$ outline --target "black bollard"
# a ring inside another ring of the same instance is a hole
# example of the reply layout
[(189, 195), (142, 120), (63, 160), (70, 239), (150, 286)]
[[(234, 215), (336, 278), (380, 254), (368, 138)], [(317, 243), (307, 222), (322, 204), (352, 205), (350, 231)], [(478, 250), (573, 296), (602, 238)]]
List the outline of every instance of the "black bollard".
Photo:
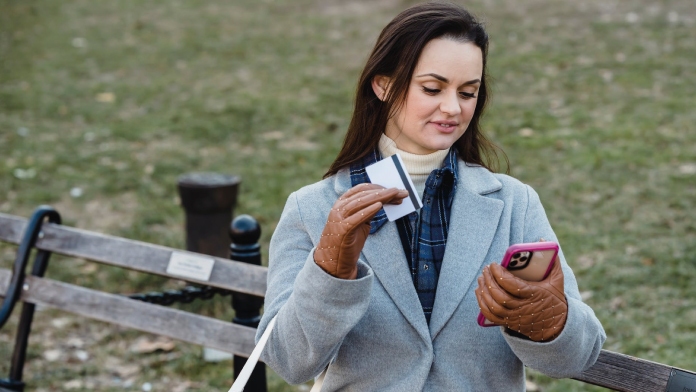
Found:
[[(232, 219), (237, 197), (240, 178), (236, 176), (213, 173), (190, 173), (178, 177), (178, 188), (182, 207), (184, 208), (186, 217), (185, 222), (186, 250), (209, 255), (225, 258), (229, 256), (230, 239), (228, 234), (229, 224)], [(209, 360), (219, 360), (232, 358), (230, 354), (204, 347), (204, 359)]]
[[(256, 265), (261, 265), (261, 259), (260, 246), (258, 242), (261, 234), (261, 229), (257, 221), (249, 215), (240, 215), (233, 220), (230, 227), (230, 235), (232, 242), (230, 249), (230, 259)], [(247, 294), (233, 293), (232, 303), (235, 313), (233, 323), (257, 328), (261, 318), (260, 311), (264, 301), (263, 298)], [(267, 391), (265, 364), (259, 362), (255, 367), (249, 379), (245, 389), (251, 391)], [(236, 379), (246, 362), (246, 358), (234, 355), (234, 375)]]
[(178, 187), (181, 203), (186, 213), (186, 250), (224, 258), (228, 257), (230, 241), (227, 233), (236, 203), (240, 178), (236, 176), (213, 173), (191, 173), (180, 176), (178, 182)]

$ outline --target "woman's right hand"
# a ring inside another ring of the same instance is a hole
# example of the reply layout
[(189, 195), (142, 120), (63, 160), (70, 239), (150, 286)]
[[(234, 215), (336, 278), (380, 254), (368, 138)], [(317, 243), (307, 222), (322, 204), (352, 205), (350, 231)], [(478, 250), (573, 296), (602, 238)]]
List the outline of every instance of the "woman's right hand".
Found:
[(314, 260), (322, 269), (336, 278), (345, 279), (355, 279), (357, 275), (357, 262), (370, 230), (370, 222), (374, 215), (382, 208), (383, 204), (400, 204), (404, 198), (408, 196), (408, 191), (394, 188), (386, 189), (380, 185), (364, 183), (350, 189), (336, 201), (331, 210), (317, 247), (314, 253)]

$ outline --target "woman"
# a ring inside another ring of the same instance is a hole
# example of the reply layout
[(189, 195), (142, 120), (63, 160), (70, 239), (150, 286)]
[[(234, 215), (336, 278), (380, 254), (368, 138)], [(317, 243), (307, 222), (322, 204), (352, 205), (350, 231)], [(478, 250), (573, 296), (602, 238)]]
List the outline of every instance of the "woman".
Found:
[[(482, 134), (478, 124), (488, 98), (486, 67), (488, 37), (482, 26), (461, 7), (449, 4), (432, 3), (415, 6), (401, 13), (384, 28), (360, 78), (353, 117), (342, 149), (323, 180), (291, 194), (271, 241), (265, 313), (258, 329), (259, 338), (272, 318), (277, 315), (276, 325), (261, 358), (290, 383), (303, 383), (327, 369), (323, 390), (386, 391), (524, 391), (524, 364), (553, 377), (571, 377), (594, 364), (606, 335), (592, 310), (580, 300), (576, 280), (561, 254), (550, 276), (518, 293), (512, 287), (519, 281), (497, 265), (510, 244), (556, 239), (535, 191), (507, 175), (494, 173), (495, 148)], [(382, 206), (388, 203), (398, 204), (408, 193), (369, 184), (364, 168), (375, 161), (398, 152), (423, 199), (424, 208), (395, 222), (387, 222)], [(478, 311), (505, 327), (483, 328), (476, 325)], [(536, 318), (551, 311), (554, 317)], [(511, 323), (512, 316), (527, 321)]]

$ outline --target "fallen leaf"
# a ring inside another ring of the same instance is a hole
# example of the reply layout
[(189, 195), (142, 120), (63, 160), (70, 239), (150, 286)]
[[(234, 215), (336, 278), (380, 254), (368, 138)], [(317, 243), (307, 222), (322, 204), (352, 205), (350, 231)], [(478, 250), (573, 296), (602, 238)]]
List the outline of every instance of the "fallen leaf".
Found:
[(160, 337), (153, 340), (147, 337), (141, 337), (131, 346), (130, 351), (142, 354), (152, 353), (156, 351), (170, 351), (174, 349), (176, 345), (172, 340), (165, 338)]
[(81, 380), (77, 379), (66, 382), (66, 383), (63, 384), (63, 388), (67, 390), (76, 389), (81, 389), (83, 388), (83, 384)]
[(614, 297), (609, 303), (609, 308), (613, 311), (623, 307), (625, 305), (625, 301), (620, 297)]
[(625, 253), (627, 256), (631, 256), (635, 254), (638, 250), (637, 246), (629, 245), (625, 247)]
[(171, 389), (171, 392), (185, 392), (192, 386), (191, 382), (187, 381), (180, 383), (175, 386)]
[(320, 147), (317, 143), (306, 140), (298, 139), (293, 139), (286, 142), (287, 143), (282, 143), (279, 147), (284, 150), (299, 151), (309, 151), (316, 150)]
[(85, 38), (81, 37), (74, 37), (71, 42), (73, 47), (78, 48), (84, 48), (87, 44), (87, 42)]
[(689, 164), (684, 164), (679, 167), (679, 171), (681, 174), (685, 174), (690, 175), (696, 174), (696, 163), (691, 163)]
[(62, 355), (62, 351), (61, 350), (53, 349), (55, 350), (50, 350), (44, 351), (42, 355), (44, 359), (50, 362), (53, 362), (59, 359)]
[(518, 131), (518, 134), (523, 137), (532, 137), (534, 134), (534, 130), (530, 128), (523, 128)]
[(638, 22), (640, 18), (639, 15), (634, 12), (630, 12), (626, 14), (625, 19), (627, 23), (632, 23), (630, 24), (636, 23)]
[(57, 329), (61, 329), (71, 324), (73, 320), (71, 319), (73, 318), (66, 317), (62, 317), (60, 318), (56, 318), (51, 320), (51, 325)]
[(124, 378), (128, 378), (137, 375), (140, 371), (140, 366), (136, 364), (132, 364), (130, 365), (118, 365), (110, 367), (111, 371), (119, 377)]
[(600, 70), (599, 73), (605, 83), (609, 83), (612, 82), (613, 78), (613, 72), (609, 70)]
[(580, 255), (576, 260), (580, 267), (584, 269), (592, 267), (594, 265), (595, 261), (593, 257), (589, 255)]
[(98, 269), (96, 263), (87, 263), (81, 268), (81, 272), (85, 274), (91, 274), (97, 271)]
[(89, 355), (86, 351), (80, 350), (78, 350), (74, 352), (75, 359), (76, 357), (79, 361), (84, 362), (88, 360), (89, 359)]
[(97, 95), (95, 99), (97, 102), (106, 103), (114, 103), (116, 98), (114, 93), (108, 92), (103, 92), (98, 94)]
[(531, 392), (536, 392), (540, 391), (540, 390), (539, 386), (535, 383), (529, 380), (525, 380), (526, 387), (526, 391)]
[(73, 187), (70, 191), (70, 196), (74, 198), (78, 198), (82, 196), (83, 195), (83, 191), (82, 188), (78, 187)]
[(80, 338), (76, 337), (70, 337), (64, 342), (70, 347), (77, 348), (81, 348), (85, 345), (84, 341)]
[(581, 298), (583, 301), (587, 301), (589, 299), (593, 296), (593, 292), (591, 291), (583, 291), (581, 292), (580, 293)]
[(261, 135), (264, 140), (280, 140), (286, 137), (284, 133), (281, 131), (271, 131), (265, 133)]
[(13, 175), (18, 179), (31, 179), (35, 177), (37, 173), (35, 169), (33, 168), (25, 169), (17, 168), (13, 170)]

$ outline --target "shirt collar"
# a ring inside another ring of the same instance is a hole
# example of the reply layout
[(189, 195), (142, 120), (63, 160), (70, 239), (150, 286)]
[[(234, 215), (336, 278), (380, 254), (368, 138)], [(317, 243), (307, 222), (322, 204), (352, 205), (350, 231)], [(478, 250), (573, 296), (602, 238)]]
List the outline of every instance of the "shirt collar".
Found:
[(450, 150), (443, 163), (443, 167), (440, 170), (443, 172), (447, 172), (451, 173), (452, 177), (453, 183), (456, 184), (458, 175), (458, 163), (457, 154), (454, 148), (450, 148)]

